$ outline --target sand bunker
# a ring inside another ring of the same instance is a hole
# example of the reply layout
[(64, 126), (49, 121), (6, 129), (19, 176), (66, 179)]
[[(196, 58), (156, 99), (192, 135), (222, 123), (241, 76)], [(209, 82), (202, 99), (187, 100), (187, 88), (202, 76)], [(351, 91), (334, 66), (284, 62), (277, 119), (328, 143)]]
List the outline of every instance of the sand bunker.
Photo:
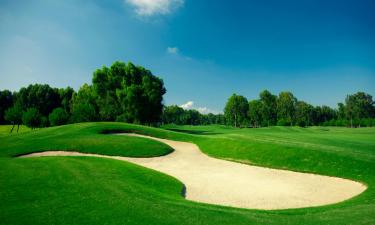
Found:
[(346, 200), (363, 192), (367, 187), (360, 183), (345, 179), (325, 176), (252, 166), (213, 158), (203, 154), (195, 144), (168, 140), (134, 134), (120, 134), (147, 138), (162, 142), (172, 147), (175, 151), (168, 155), (160, 157), (148, 158), (134, 158), (114, 156), (107, 156), (74, 152), (52, 151), (29, 154), (21, 157), (52, 156), (91, 156), (109, 158), (127, 161), (168, 174), (178, 179), (183, 182), (186, 188), (186, 199), (199, 202), (228, 206), (243, 208), (262, 209), (279, 209), (296, 208), (318, 206), (335, 203)]

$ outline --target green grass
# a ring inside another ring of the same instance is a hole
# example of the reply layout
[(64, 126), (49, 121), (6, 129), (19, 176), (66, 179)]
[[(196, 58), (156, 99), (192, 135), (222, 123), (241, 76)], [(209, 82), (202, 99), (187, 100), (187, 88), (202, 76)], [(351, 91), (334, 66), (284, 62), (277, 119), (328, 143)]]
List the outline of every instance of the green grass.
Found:
[[(277, 127), (257, 129), (237, 129), (220, 126), (168, 126), (160, 129), (117, 123), (85, 123), (45, 129), (10, 135), (1, 133), (0, 140), (0, 224), (216, 224), (354, 224), (375, 224), (375, 128), (352, 129), (342, 128), (313, 128)], [(368, 189), (362, 194), (345, 202), (321, 207), (270, 211), (238, 209), (197, 203), (185, 200), (181, 195), (182, 184), (172, 177), (125, 162), (108, 159), (83, 157), (12, 158), (13, 156), (37, 151), (52, 150), (70, 150), (111, 155), (118, 155), (140, 157), (149, 157), (167, 154), (172, 150), (164, 144), (141, 138), (100, 134), (108, 130), (130, 131), (153, 136), (196, 143), (207, 155), (251, 164), (348, 178), (368, 184)]]
[(31, 131), (31, 129), (25, 126), (21, 125), (19, 128), (18, 134), (17, 131), (17, 126), (15, 126), (13, 131), (14, 132), (10, 133), (12, 128), (12, 125), (0, 125), (0, 137), (5, 136), (12, 135), (16, 135), (21, 133), (25, 133), (26, 132)]

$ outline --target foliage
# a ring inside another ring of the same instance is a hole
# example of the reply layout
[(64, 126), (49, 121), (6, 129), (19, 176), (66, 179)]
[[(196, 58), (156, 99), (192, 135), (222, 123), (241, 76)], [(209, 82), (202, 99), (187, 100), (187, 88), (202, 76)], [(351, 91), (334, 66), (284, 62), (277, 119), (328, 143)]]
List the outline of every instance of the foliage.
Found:
[(17, 128), (17, 132), (18, 134), (19, 127), (22, 123), (22, 118), (23, 114), (22, 107), (17, 104), (12, 107), (6, 110), (5, 113), (5, 117), (4, 115), (5, 120), (12, 124), (13, 125), (11, 130), (11, 134), (12, 133), (15, 126), (15, 125), (19, 126)]
[(24, 112), (25, 111), (30, 108), (34, 108), (38, 110), (41, 115), (47, 116), (51, 113), (53, 109), (61, 106), (61, 102), (59, 92), (57, 88), (52, 88), (48, 85), (34, 84), (35, 85), (30, 85), (26, 88), (21, 88), (16, 94), (16, 103), (23, 107)]
[(246, 98), (240, 95), (233, 94), (228, 100), (225, 107), (224, 112), (225, 115), (228, 122), (235, 127), (242, 126), (246, 126), (245, 124), (247, 117), (247, 113), (249, 109), (248, 103)]
[(67, 112), (62, 108), (55, 108), (49, 116), (49, 122), (51, 126), (57, 126), (66, 124), (69, 120), (69, 116)]
[(44, 121), (42, 121), (42, 116), (36, 108), (29, 108), (25, 113), (24, 111), (22, 118), (23, 124), (33, 129), (40, 127), (42, 127), (42, 125), (46, 125), (42, 123), (44, 123)]
[(11, 107), (12, 107), (13, 103), (13, 94), (8, 90), (3, 90), (5, 91), (0, 91), (0, 124), (4, 124), (6, 120), (4, 117), (5, 115), (6, 110)]
[(131, 63), (126, 64), (122, 62), (114, 62), (110, 68), (104, 67), (95, 71), (93, 77), (93, 90), (98, 99), (97, 100), (98, 110), (102, 121), (103, 120), (108, 120), (121, 119), (126, 122), (145, 124), (154, 124), (160, 121), (163, 107), (163, 96), (166, 92), (163, 81), (159, 78), (155, 76), (148, 70), (140, 66), (136, 66)]
[[(263, 120), (262, 115), (265, 117), (269, 116), (269, 112), (267, 108), (264, 106), (262, 101), (260, 100), (253, 100), (249, 102), (249, 104), (248, 117), (250, 121), (251, 126), (255, 128), (258, 127), (260, 127)], [(267, 124), (269, 122), (271, 122), (270, 118), (268, 117), (266, 120)]]

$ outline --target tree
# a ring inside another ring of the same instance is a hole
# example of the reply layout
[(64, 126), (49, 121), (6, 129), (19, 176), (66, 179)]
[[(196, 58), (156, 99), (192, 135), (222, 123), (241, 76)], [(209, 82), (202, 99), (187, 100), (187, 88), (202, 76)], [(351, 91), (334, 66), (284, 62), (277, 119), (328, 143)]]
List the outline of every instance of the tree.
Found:
[(92, 86), (88, 85), (89, 84), (84, 84), (79, 90), (76, 94), (73, 95), (72, 113), (72, 117), (71, 118), (72, 122), (82, 122), (97, 121), (98, 119), (98, 107), (96, 104), (96, 99), (95, 94), (93, 91)]
[(69, 119), (69, 114), (62, 108), (55, 108), (49, 116), (49, 122), (51, 126), (56, 126), (63, 125), (67, 123)]
[(263, 114), (261, 114), (265, 112), (262, 110), (264, 110), (263, 106), (264, 106), (261, 100), (253, 100), (249, 102), (249, 106), (248, 115), (250, 122), (254, 128), (259, 127), (260, 127), (262, 119)]
[(374, 101), (372, 100), (372, 96), (363, 92), (356, 92), (358, 93), (352, 95), (348, 95), (345, 100), (346, 106), (345, 105), (347, 118), (351, 121), (350, 122), (351, 128), (355, 125), (360, 125), (359, 122), (360, 119), (374, 117)]
[(17, 126), (17, 134), (19, 130), (19, 125), (22, 124), (22, 116), (23, 114), (22, 107), (21, 107), (17, 104), (14, 105), (14, 106), (10, 108), (5, 111), (5, 117), (4, 115), (5, 120), (9, 122), (13, 125), (11, 130), (11, 134), (16, 124)]
[(12, 106), (13, 104), (13, 97), (12, 93), (8, 90), (3, 90), (5, 91), (0, 91), (0, 124), (4, 124), (5, 120), (6, 121), (4, 117), (5, 115), (6, 110)]
[(295, 98), (291, 92), (281, 92), (277, 100), (277, 117), (279, 121), (284, 121), (282, 122), (286, 125), (291, 125), (293, 126), (295, 119), (295, 112), (297, 99)]
[(233, 94), (228, 100), (225, 107), (224, 112), (225, 112), (225, 116), (230, 123), (235, 127), (239, 126), (245, 121), (247, 117), (247, 113), (249, 108), (247, 100), (245, 97), (239, 95)]
[(33, 129), (39, 127), (41, 127), (42, 123), (42, 117), (38, 110), (35, 108), (30, 108), (23, 114), (22, 118), (23, 124), (24, 124), (29, 127)]
[(184, 109), (176, 105), (172, 105), (170, 106), (166, 106), (163, 111), (163, 115), (162, 119), (163, 123), (168, 124), (173, 124), (180, 125), (184, 124), (183, 121), (183, 117), (185, 112)]
[(39, 84), (33, 84), (35, 85), (30, 85), (26, 88), (21, 88), (20, 91), (16, 95), (16, 100), (19, 105), (23, 107), (23, 111), (29, 108), (36, 108), (43, 116), (47, 116), (51, 113), (54, 108), (61, 106), (61, 102), (58, 88), (52, 88), (46, 84), (43, 85)]
[(159, 78), (155, 76), (148, 70), (140, 66), (136, 66), (131, 63), (126, 64), (122, 62), (114, 62), (110, 68), (104, 67), (95, 71), (93, 75), (93, 88), (94, 92), (97, 97), (97, 104), (99, 108), (99, 113), (102, 120), (111, 120), (114, 118), (120, 119), (126, 122), (131, 122), (143, 124), (153, 124), (160, 121), (163, 109), (163, 96), (166, 92), (163, 81)]
[(60, 98), (61, 102), (61, 106), (67, 113), (71, 113), (72, 109), (71, 110), (72, 106), (73, 96), (75, 93), (74, 89), (70, 87), (68, 87), (64, 89), (64, 88), (59, 89), (58, 91)]
[(277, 120), (276, 105), (277, 107), (277, 96), (276, 96), (272, 94), (267, 90), (265, 90), (261, 92), (259, 96), (260, 96), (261, 107), (260, 111), (262, 119), (265, 125), (269, 126), (271, 125), (275, 125)]
[(308, 126), (312, 124), (312, 120), (314, 107), (311, 105), (303, 101), (298, 101), (296, 104), (296, 113), (295, 111), (296, 117), (296, 124), (299, 126), (303, 127)]

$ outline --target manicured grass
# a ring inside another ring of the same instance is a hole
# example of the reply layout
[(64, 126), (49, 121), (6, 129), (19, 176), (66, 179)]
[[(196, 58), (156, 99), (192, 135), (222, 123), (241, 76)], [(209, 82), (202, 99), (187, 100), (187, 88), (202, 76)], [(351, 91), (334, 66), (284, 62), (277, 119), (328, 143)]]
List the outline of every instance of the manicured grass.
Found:
[[(87, 153), (92, 153), (119, 156), (142, 157), (148, 157), (164, 155), (174, 151), (170, 147), (162, 143), (146, 140), (143, 138), (123, 136), (124, 135), (107, 135), (100, 133), (107, 130), (107, 126), (103, 124), (96, 126), (87, 123), (85, 124), (78, 124), (42, 129), (32, 132), (28, 132), (24, 134), (14, 134), (3, 139), (0, 148), (0, 156), (15, 156), (32, 152), (52, 150), (77, 151)], [(116, 129), (116, 126), (109, 126), (108, 129)]]
[[(167, 126), (161, 129), (117, 123), (85, 123), (38, 130), (21, 134), (0, 136), (0, 224), (216, 224), (375, 224), (375, 129), (371, 128), (352, 129), (342, 128), (295, 128), (277, 127), (257, 129), (236, 129), (220, 126)], [(199, 145), (203, 151), (211, 156), (264, 166), (316, 173), (353, 179), (367, 184), (368, 188), (362, 195), (338, 204), (321, 207), (288, 210), (268, 211), (237, 209), (190, 202), (181, 197), (182, 184), (172, 177), (125, 162), (108, 159), (80, 157), (11, 158), (12, 156), (36, 151), (51, 150), (71, 150), (112, 155), (134, 156), (138, 157), (163, 155), (171, 151), (166, 145), (146, 139), (131, 137), (105, 135), (100, 133), (108, 130), (129, 131), (177, 140), (193, 142)]]
[(25, 126), (21, 125), (19, 128), (18, 133), (17, 132), (17, 126), (15, 126), (13, 131), (11, 134), (10, 132), (12, 128), (12, 125), (0, 125), (0, 138), (1, 136), (16, 135), (22, 133), (24, 133), (30, 131), (31, 129)]

